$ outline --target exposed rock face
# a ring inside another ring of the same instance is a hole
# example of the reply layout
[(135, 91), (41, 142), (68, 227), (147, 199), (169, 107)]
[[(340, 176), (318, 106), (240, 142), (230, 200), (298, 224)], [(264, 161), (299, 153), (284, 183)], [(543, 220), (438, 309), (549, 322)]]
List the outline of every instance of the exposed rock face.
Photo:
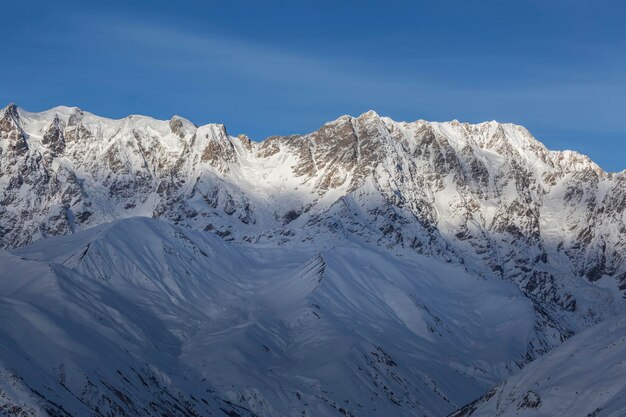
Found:
[(55, 117), (52, 122), (50, 126), (46, 130), (42, 138), (42, 144), (50, 149), (53, 155), (58, 155), (62, 153), (65, 148), (65, 141), (64, 137), (65, 123), (61, 121), (58, 117)]
[(28, 149), (28, 145), (26, 141), (26, 136), (20, 127), (19, 122), (19, 116), (17, 107), (12, 103), (3, 110), (2, 116), (0, 119), (0, 140), (4, 140), (8, 142), (7, 148), (9, 155), (18, 156), (24, 155)]
[(396, 122), (370, 111), (358, 117), (343, 116), (310, 134), (269, 138), (256, 144), (244, 136), (230, 137), (223, 125), (196, 126), (177, 116), (166, 122), (135, 115), (119, 120), (104, 119), (76, 109), (61, 107), (37, 114), (25, 112), (11, 104), (0, 113), (0, 244), (4, 247), (18, 247), (46, 236), (70, 233), (115, 219), (133, 216), (154, 216), (192, 228), (215, 232), (226, 239), (275, 244), (306, 241), (323, 242), (337, 236), (351, 235), (389, 247), (410, 247), (416, 251), (463, 264), (470, 271), (514, 281), (528, 296), (557, 310), (572, 311), (586, 307), (577, 305), (576, 292), (589, 282), (610, 276), (626, 289), (626, 174), (605, 172), (586, 157), (572, 152), (550, 152), (521, 126), (491, 122), (474, 125), (464, 123)]

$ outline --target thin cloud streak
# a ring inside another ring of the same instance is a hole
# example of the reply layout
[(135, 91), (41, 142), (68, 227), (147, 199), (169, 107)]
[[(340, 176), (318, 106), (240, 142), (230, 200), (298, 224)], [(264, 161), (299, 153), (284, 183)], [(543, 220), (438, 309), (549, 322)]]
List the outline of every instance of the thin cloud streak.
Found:
[[(342, 59), (309, 56), (243, 40), (219, 35), (206, 35), (147, 25), (143, 23), (106, 23), (100, 28), (119, 42), (129, 42), (142, 50), (149, 47), (152, 51), (149, 64), (183, 72), (188, 71), (198, 72), (208, 68), (234, 73), (248, 79), (277, 84), (284, 89), (289, 86), (300, 89), (304, 85), (309, 88), (311, 94), (324, 96), (328, 92), (345, 92), (344, 100), (357, 103), (366, 98), (380, 97), (387, 102), (391, 96), (402, 101), (411, 101), (420, 96), (439, 102), (467, 97), (482, 101), (513, 101), (520, 100), (524, 102), (543, 101), (554, 103), (574, 100), (578, 97), (589, 97), (599, 94), (609, 97), (615, 106), (623, 104), (626, 93), (626, 76), (621, 74), (605, 81), (583, 82), (588, 77), (572, 72), (564, 74), (559, 81), (536, 83), (518, 88), (514, 86), (503, 88), (484, 86), (470, 86), (469, 80), (463, 85), (451, 88), (449, 84), (430, 79), (426, 82), (415, 81), (423, 74), (405, 78), (393, 72), (397, 69), (390, 67), (385, 77), (368, 74), (369, 66), (358, 60)], [(502, 58), (487, 55), (473, 58), (488, 66)], [(426, 57), (424, 61), (446, 59), (451, 60), (451, 65), (466, 62), (464, 57), (459, 59)], [(581, 112), (599, 104), (583, 103)], [(470, 100), (465, 99), (466, 104), (471, 105)], [(605, 121), (610, 123), (611, 116)]]
[[(611, 46), (604, 45), (592, 51), (587, 44), (569, 45), (564, 39), (552, 38), (545, 50), (557, 49), (561, 41), (569, 59), (576, 56), (576, 49), (585, 49), (584, 56), (597, 58), (570, 67), (552, 58), (533, 60), (513, 49), (469, 50), (458, 48), (442, 51), (432, 47), (385, 54), (380, 42), (373, 44), (371, 50), (352, 52), (350, 45), (338, 40), (331, 51), (314, 48), (305, 52), (294, 42), (280, 43), (229, 34), (229, 30), (217, 27), (197, 29), (176, 27), (172, 24), (158, 24), (146, 18), (121, 19), (111, 15), (59, 15), (59, 25), (43, 38), (29, 39), (40, 48), (44, 45), (60, 52), (52, 58), (63, 64), (68, 59), (62, 52), (73, 51), (63, 77), (95, 91), (90, 94), (72, 93), (97, 111), (102, 96), (114, 112), (161, 112), (155, 117), (166, 117), (169, 112), (181, 113), (198, 123), (210, 121), (223, 122), (233, 129), (259, 139), (269, 135), (309, 131), (344, 113), (356, 114), (371, 109), (398, 120), (444, 120), (457, 119), (470, 122), (493, 120), (523, 124), (544, 141), (538, 133), (568, 130), (582, 134), (592, 131), (598, 136), (626, 135), (623, 123), (623, 110), (626, 106), (626, 71), (616, 72), (618, 65), (600, 65), (610, 58)], [(64, 93), (56, 90), (54, 77), (40, 73), (49, 97), (57, 97)], [(557, 140), (552, 147), (561, 148), (564, 140)], [(146, 109), (145, 101), (160, 103)], [(82, 33), (80, 37), (68, 37), (66, 33)], [(347, 52), (342, 56), (336, 52), (344, 46)]]

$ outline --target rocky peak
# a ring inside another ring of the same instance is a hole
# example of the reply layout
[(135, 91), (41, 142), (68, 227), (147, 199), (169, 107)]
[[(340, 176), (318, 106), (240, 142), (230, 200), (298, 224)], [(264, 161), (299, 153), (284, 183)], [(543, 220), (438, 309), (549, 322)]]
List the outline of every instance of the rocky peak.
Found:
[(65, 144), (64, 133), (65, 123), (56, 115), (46, 130), (42, 138), (42, 144), (50, 149), (53, 154), (58, 155), (62, 153), (65, 148)]
[(197, 126), (186, 119), (176, 115), (171, 118), (169, 122), (169, 126), (172, 132), (177, 135), (181, 138), (184, 138), (186, 135), (191, 134), (197, 130)]
[(381, 116), (375, 111), (370, 109), (359, 116), (355, 119), (366, 120), (377, 121), (381, 119)]
[(365, 177), (372, 172), (376, 164), (382, 161), (384, 154), (383, 149), (388, 140), (389, 132), (379, 116), (373, 110), (356, 117), (342, 116), (335, 120), (325, 124), (318, 130), (308, 134), (269, 138), (261, 144), (262, 155), (270, 156), (279, 151), (281, 144), (285, 146), (299, 158), (299, 163), (294, 168), (294, 173), (298, 176), (309, 177), (317, 177), (316, 184), (317, 191), (322, 194), (329, 190), (344, 187), (352, 191), (362, 184)]
[(77, 125), (81, 120), (84, 115), (84, 112), (79, 108), (75, 107), (70, 115), (68, 119), (68, 125)]
[(236, 152), (232, 141), (223, 124), (215, 124), (200, 127), (196, 133), (201, 142), (205, 144), (201, 156), (201, 161), (206, 162), (224, 172), (228, 171), (227, 163), (235, 163), (237, 160)]
[(19, 129), (19, 115), (17, 106), (14, 104), (10, 104), (2, 110), (0, 121), (0, 131), (7, 133), (15, 129)]
[(15, 122), (19, 119), (18, 108), (16, 104), (14, 103), (9, 103), (2, 111), (3, 118), (8, 117), (12, 118)]
[(66, 127), (63, 133), (64, 139), (66, 143), (80, 141), (88, 138), (93, 136), (92, 132), (88, 128), (84, 126), (83, 121), (85, 114), (80, 108), (74, 108), (69, 116)]
[(237, 138), (243, 147), (248, 153), (252, 152), (253, 148), (253, 144), (251, 140), (248, 136), (244, 134), (241, 134), (237, 136)]
[(28, 145), (26, 141), (26, 136), (20, 125), (20, 118), (17, 106), (12, 103), (3, 109), (2, 114), (2, 118), (0, 118), (0, 140), (5, 139), (9, 140), (9, 149), (13, 154), (23, 155), (28, 149)]

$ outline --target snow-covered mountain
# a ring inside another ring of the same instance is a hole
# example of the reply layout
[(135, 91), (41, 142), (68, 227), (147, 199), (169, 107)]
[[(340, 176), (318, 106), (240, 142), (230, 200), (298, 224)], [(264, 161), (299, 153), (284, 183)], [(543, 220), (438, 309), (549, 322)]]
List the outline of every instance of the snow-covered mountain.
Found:
[(480, 399), (468, 405), (449, 417), (515, 416), (526, 417), (579, 416), (592, 417), (620, 417), (626, 415), (626, 315), (623, 314), (593, 327), (573, 337), (552, 351), (528, 365), (518, 374), (492, 389)]
[(8, 250), (0, 254), (0, 298), (6, 319), (1, 322), (3, 378), (0, 408), (66, 415), (218, 414), (297, 415), (447, 415), (584, 328), (624, 311), (623, 291), (626, 287), (626, 173), (606, 173), (586, 157), (573, 152), (549, 151), (520, 126), (491, 122), (474, 125), (456, 122), (396, 122), (370, 111), (358, 117), (343, 116), (310, 134), (268, 138), (260, 143), (229, 135), (223, 125), (196, 126), (179, 116), (163, 122), (139, 115), (113, 121), (67, 106), (31, 114), (10, 104), (0, 114), (0, 245)]
[[(413, 415), (443, 416), (477, 397), (516, 370), (527, 359), (529, 346), (540, 346), (548, 333), (558, 334), (559, 328), (536, 326), (546, 319), (534, 303), (512, 284), (496, 278), (483, 278), (468, 273), (461, 267), (406, 250), (391, 254), (372, 244), (345, 241), (328, 250), (315, 251), (313, 246), (291, 248), (229, 243), (209, 233), (193, 232), (156, 219), (132, 218), (101, 225), (69, 236), (41, 240), (18, 250), (0, 253), (0, 373), (0, 410), (17, 415), (223, 415), (258, 415), (262, 416)], [(611, 299), (610, 291), (598, 289), (597, 295)]]
[(570, 151), (549, 151), (520, 126), (492, 122), (479, 124), (418, 122), (398, 123), (370, 111), (356, 118), (344, 116), (305, 136), (272, 137), (257, 143), (244, 136), (230, 137), (222, 125), (197, 126), (177, 116), (166, 122), (136, 115), (119, 120), (104, 119), (75, 108), (58, 107), (42, 113), (28, 113), (11, 104), (0, 113), (0, 222), (2, 247), (19, 247), (43, 237), (70, 233), (120, 218), (136, 216), (158, 217), (199, 230), (210, 230), (229, 240), (281, 243), (351, 235), (386, 246), (401, 246), (464, 263), (469, 270), (514, 280), (528, 293), (571, 310), (576, 308), (576, 296), (564, 286), (565, 275), (595, 281), (609, 275), (626, 286), (626, 173), (606, 173), (586, 157)]
[(24, 410), (64, 410), (72, 415), (87, 415), (91, 412), (140, 415), (142, 410), (175, 412), (168, 403), (171, 395), (188, 410), (204, 411), (206, 399), (212, 407), (228, 400), (261, 415), (335, 415), (339, 409), (357, 415), (412, 415), (416, 412), (443, 414), (474, 397), (505, 376), (525, 354), (525, 346), (534, 340), (532, 303), (513, 286), (496, 279), (484, 280), (466, 274), (461, 268), (411, 254), (401, 258), (355, 243), (321, 252), (232, 245), (206, 233), (191, 233), (158, 220), (135, 218), (110, 223), (70, 236), (45, 240), (11, 253), (4, 252), (0, 264), (2, 317), (1, 338), (4, 385), (0, 396), (6, 405)]

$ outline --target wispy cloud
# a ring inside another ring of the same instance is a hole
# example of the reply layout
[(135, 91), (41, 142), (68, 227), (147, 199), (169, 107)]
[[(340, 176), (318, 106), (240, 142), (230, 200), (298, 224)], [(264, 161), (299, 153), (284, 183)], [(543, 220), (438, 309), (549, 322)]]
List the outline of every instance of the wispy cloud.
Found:
[[(566, 58), (529, 59), (528, 52), (502, 47), (498, 49), (468, 49), (454, 48), (446, 50), (423, 46), (427, 39), (411, 48), (390, 46), (390, 53), (385, 48), (385, 42), (394, 42), (393, 38), (354, 49), (345, 39), (335, 42), (330, 52), (321, 47), (311, 48), (281, 39), (242, 37), (237, 31), (216, 27), (184, 27), (137, 16), (133, 19), (98, 14), (87, 16), (64, 16), (59, 33), (46, 33), (51, 46), (62, 45), (62, 52), (70, 49), (86, 56), (103, 55), (90, 61), (90, 71), (96, 63), (105, 62), (107, 71), (115, 71), (108, 82), (101, 71), (93, 71), (94, 83), (109, 83), (127, 99), (135, 94), (145, 96), (137, 103), (144, 103), (147, 96), (173, 101), (176, 111), (209, 112), (214, 119), (222, 121), (235, 111), (240, 113), (233, 121), (254, 120), (254, 126), (243, 124), (239, 130), (258, 129), (256, 135), (287, 133), (315, 128), (322, 122), (343, 113), (364, 111), (371, 108), (397, 119), (426, 118), (440, 120), (457, 119), (474, 122), (494, 119), (524, 124), (532, 131), (555, 132), (567, 129), (573, 132), (595, 132), (613, 137), (623, 131), (623, 109), (626, 105), (626, 71), (617, 71), (626, 61), (626, 57), (612, 54), (616, 45), (574, 44), (560, 38), (548, 39), (544, 51), (562, 51)], [(567, 64), (578, 56), (587, 57), (580, 65)], [(77, 77), (90, 77), (81, 71), (76, 70)], [(80, 28), (71, 28), (72, 22), (80, 22)], [(146, 91), (152, 82), (155, 91)], [(343, 55), (337, 51), (342, 47), (346, 50)], [(81, 37), (67, 35), (81, 32)], [(186, 109), (178, 108), (188, 102)]]
[(362, 69), (364, 64), (347, 59), (327, 58), (322, 56), (308, 55), (257, 42), (217, 34), (197, 33), (134, 22), (118, 22), (101, 25), (101, 31), (119, 41), (138, 48), (144, 54), (149, 51), (149, 65), (157, 65), (175, 70), (196, 72), (208, 69), (220, 69), (247, 79), (284, 85), (305, 86), (343, 91), (348, 90), (357, 92), (364, 87), (381, 90), (394, 89), (406, 84), (406, 80), (398, 80), (393, 77), (376, 77), (359, 70), (359, 64)]

